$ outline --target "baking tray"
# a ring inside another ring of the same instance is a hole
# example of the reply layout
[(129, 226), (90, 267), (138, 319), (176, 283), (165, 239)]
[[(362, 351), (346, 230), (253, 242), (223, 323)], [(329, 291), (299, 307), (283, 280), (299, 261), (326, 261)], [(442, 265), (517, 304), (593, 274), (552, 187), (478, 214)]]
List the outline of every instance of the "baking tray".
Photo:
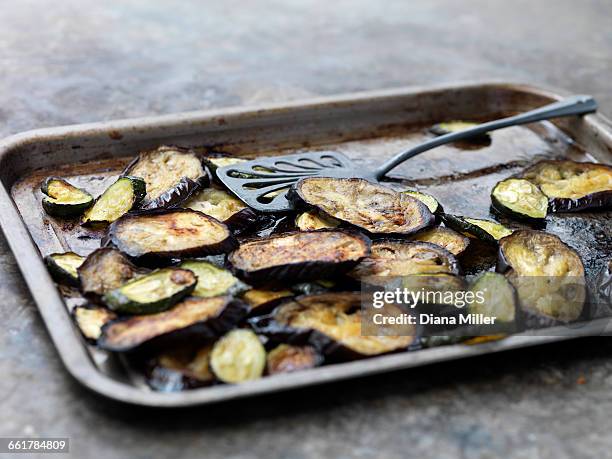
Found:
[[(427, 135), (425, 126), (444, 120), (460, 119), (485, 120), (528, 110), (560, 98), (563, 92), (541, 89), (526, 85), (493, 82), (409, 88), (352, 94), (250, 108), (234, 108), (35, 130), (9, 137), (0, 142), (0, 224), (67, 371), (90, 390), (121, 402), (156, 407), (174, 407), (198, 405), (378, 373), (606, 332), (606, 317), (553, 333), (516, 335), (500, 341), (473, 346), (452, 345), (321, 367), (302, 372), (275, 376), (236, 385), (222, 385), (176, 393), (160, 393), (149, 390), (120, 358), (86, 345), (69, 316), (72, 298), (63, 298), (46, 271), (41, 255), (70, 249), (85, 254), (98, 246), (97, 236), (76, 225), (63, 225), (48, 218), (40, 208), (39, 182), (48, 175), (62, 175), (94, 192), (102, 191), (136, 152), (163, 144), (175, 144), (203, 150), (212, 149), (245, 156), (282, 154), (313, 149), (336, 149), (350, 156), (364, 168), (377, 165), (400, 149), (423, 140)], [(537, 157), (566, 157), (610, 163), (612, 156), (612, 123), (600, 115), (595, 114), (580, 118), (567, 118), (493, 132), (491, 146), (473, 149), (458, 145), (444, 146), (408, 161), (390, 173), (393, 181), (436, 194), (448, 212), (481, 217), (489, 217), (489, 191), (493, 183)], [(553, 215), (546, 227), (584, 254), (587, 272), (594, 272), (610, 259), (611, 246), (609, 238), (611, 217), (610, 213)]]

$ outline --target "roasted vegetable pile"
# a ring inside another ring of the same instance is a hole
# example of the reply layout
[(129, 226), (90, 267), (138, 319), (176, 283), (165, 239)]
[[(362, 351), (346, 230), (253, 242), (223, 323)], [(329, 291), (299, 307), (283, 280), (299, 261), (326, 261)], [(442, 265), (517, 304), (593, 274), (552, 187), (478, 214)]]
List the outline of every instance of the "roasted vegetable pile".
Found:
[[(503, 334), (519, 319), (538, 327), (576, 321), (582, 316), (585, 294), (579, 287), (585, 273), (579, 254), (554, 235), (530, 229), (512, 229), (513, 224), (444, 213), (441, 203), (433, 196), (412, 190), (399, 191), (383, 184), (348, 178), (304, 178), (288, 192), (296, 210), (288, 215), (259, 214), (223, 188), (214, 175), (217, 167), (244, 160), (216, 153), (204, 156), (185, 148), (165, 146), (138, 155), (98, 198), (60, 177), (48, 177), (41, 186), (43, 209), (54, 219), (78, 219), (80, 224), (102, 230), (101, 247), (89, 254), (53, 253), (45, 258), (51, 276), (72, 296), (80, 295), (84, 301), (72, 311), (73, 320), (87, 342), (109, 352), (121, 353), (143, 372), (152, 390), (175, 391), (215, 384), (233, 384), (337, 362), (417, 349), (423, 342), (416, 328), (404, 336), (367, 336), (362, 333), (360, 283), (367, 279), (409, 275), (414, 288), (486, 291), (486, 301), (472, 312), (499, 316)], [(497, 184), (491, 194), (493, 208), (516, 219), (541, 220), (550, 212), (611, 207), (612, 173), (607, 165), (544, 160)], [(460, 277), (463, 263), (485, 246), (498, 251), (497, 273), (489, 271), (467, 282)], [(524, 276), (551, 276), (559, 281), (554, 285), (525, 280)], [(436, 126), (436, 134), (465, 126), (452, 124)]]

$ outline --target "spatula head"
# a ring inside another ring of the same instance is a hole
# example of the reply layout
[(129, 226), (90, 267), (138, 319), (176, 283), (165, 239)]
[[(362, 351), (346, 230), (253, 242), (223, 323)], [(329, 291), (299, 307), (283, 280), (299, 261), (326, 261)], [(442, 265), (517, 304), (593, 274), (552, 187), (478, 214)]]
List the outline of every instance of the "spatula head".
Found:
[(357, 172), (349, 159), (341, 153), (329, 151), (302, 153), (283, 156), (265, 157), (250, 161), (218, 168), (216, 172), (218, 177), (228, 189), (253, 209), (263, 212), (277, 212), (288, 211), (292, 209), (292, 205), (286, 198), (286, 193), (293, 184), (305, 177), (360, 177), (364, 175)]

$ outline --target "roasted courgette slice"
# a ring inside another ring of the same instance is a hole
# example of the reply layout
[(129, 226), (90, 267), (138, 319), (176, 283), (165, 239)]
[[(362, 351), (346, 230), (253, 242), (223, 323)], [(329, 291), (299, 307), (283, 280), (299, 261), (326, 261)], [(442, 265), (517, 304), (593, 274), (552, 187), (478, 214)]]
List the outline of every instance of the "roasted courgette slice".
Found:
[(168, 208), (178, 206), (202, 187), (207, 185), (209, 180), (201, 161), (196, 153), (188, 149), (171, 146), (161, 146), (155, 150), (143, 152), (125, 169), (124, 174), (142, 178), (146, 183), (146, 194), (140, 206), (144, 209)]
[(239, 383), (260, 378), (263, 374), (266, 363), (266, 351), (260, 340), (253, 331), (246, 329), (237, 329), (229, 332), (216, 342), (211, 353), (210, 365), (214, 373), (218, 379), (226, 383)]
[(449, 228), (443, 227), (433, 227), (421, 231), (410, 237), (411, 240), (431, 243), (446, 249), (454, 255), (457, 256), (464, 252), (467, 248), (469, 244), (469, 238), (466, 237)]
[(389, 188), (361, 179), (313, 177), (303, 179), (293, 186), (288, 194), (288, 198), (293, 201), (296, 206), (314, 207), (323, 215), (332, 217), (374, 234), (411, 234), (434, 223), (434, 217), (425, 204), (407, 194), (397, 192)]
[[(296, 344), (308, 344), (332, 359), (350, 359), (368, 357), (406, 349), (414, 343), (416, 333), (394, 336), (384, 334), (369, 336), (362, 334), (362, 321), (361, 296), (359, 292), (338, 292), (304, 296), (288, 300), (277, 307), (270, 315), (252, 318), (250, 322), (255, 330), (276, 339), (286, 340)], [(406, 331), (414, 330), (411, 326)]]
[(517, 290), (519, 301), (524, 312), (528, 314), (527, 326), (539, 326), (548, 325), (558, 322), (569, 322), (577, 320), (583, 312), (586, 295), (585, 272), (583, 264), (577, 252), (562, 242), (559, 237), (545, 232), (532, 230), (517, 230), (511, 235), (500, 240), (498, 268), (498, 272), (507, 272), (508, 278)]
[(218, 168), (237, 164), (248, 161), (247, 159), (223, 155), (219, 154), (220, 155), (209, 155), (204, 157), (203, 160), (204, 163), (211, 173), (216, 176), (216, 171)]
[(53, 216), (62, 217), (74, 217), (80, 215), (93, 204), (94, 200), (93, 196), (84, 190), (76, 187), (60, 177), (49, 177), (43, 183), (41, 187), (41, 192), (45, 195), (42, 199), (42, 206), (46, 213)]
[(283, 289), (278, 290), (264, 289), (250, 289), (243, 294), (242, 298), (249, 307), (249, 316), (267, 314), (285, 298), (294, 296), (294, 291)]
[(210, 297), (222, 295), (237, 295), (249, 288), (248, 286), (232, 275), (230, 271), (216, 266), (206, 261), (196, 260), (189, 260), (180, 264), (178, 267), (192, 271), (197, 277), (198, 281), (192, 295), (200, 297)]
[(160, 312), (168, 309), (185, 297), (193, 292), (199, 279), (191, 270), (176, 268), (166, 268), (154, 271), (146, 275), (130, 281), (118, 288), (106, 293), (103, 297), (104, 303), (113, 311), (130, 314), (150, 314)]
[(233, 327), (245, 317), (247, 310), (246, 305), (227, 296), (221, 296), (210, 298), (188, 298), (171, 309), (160, 313), (123, 318), (110, 322), (103, 327), (101, 336), (98, 341), (98, 346), (109, 351), (120, 352), (132, 352), (159, 349), (169, 346), (192, 345), (204, 344), (208, 341), (219, 336)]
[(537, 186), (525, 179), (510, 178), (502, 181), (496, 184), (491, 193), (491, 197), (493, 208), (498, 211), (517, 219), (536, 220), (545, 218), (547, 214), (548, 204), (548, 199)]
[(336, 228), (340, 225), (340, 221), (333, 218), (320, 215), (317, 211), (309, 211), (300, 213), (295, 219), (295, 227), (301, 231), (309, 231), (323, 229), (331, 229)]
[[(470, 287), (470, 291), (474, 294), (475, 300), (467, 305), (467, 312), (471, 314), (482, 314), (482, 316), (493, 319), (495, 323), (480, 326), (480, 334), (495, 334), (503, 331), (508, 332), (516, 332), (520, 326), (518, 322), (519, 316), (518, 298), (515, 289), (505, 276), (501, 274), (492, 272), (486, 272), (476, 279)], [(473, 329), (472, 332), (477, 333), (478, 329)]]
[(317, 367), (323, 363), (323, 357), (313, 346), (297, 346), (285, 344), (280, 344), (268, 353), (267, 358), (267, 373), (271, 375), (294, 372)]
[(237, 232), (243, 231), (256, 222), (258, 216), (254, 210), (250, 208), (239, 199), (222, 190), (211, 188), (205, 188), (193, 196), (183, 204), (183, 207), (198, 211), (213, 217), (227, 225), (231, 229)]
[(539, 162), (523, 171), (520, 176), (539, 186), (542, 191), (549, 199), (549, 210), (553, 212), (578, 211), (586, 209), (608, 209), (612, 207), (612, 166), (594, 163), (582, 163), (566, 160), (545, 160)]
[(65, 253), (54, 253), (45, 257), (45, 262), (50, 273), (54, 280), (59, 283), (71, 286), (79, 286), (79, 281), (77, 269), (82, 265), (85, 260), (85, 258), (73, 252), (67, 252)]
[(86, 211), (82, 219), (82, 224), (103, 224), (112, 223), (131, 210), (139, 205), (145, 195), (146, 189), (145, 182), (140, 178), (128, 176), (123, 176), (106, 189), (102, 195), (98, 197), (93, 206)]
[(382, 276), (406, 276), (416, 274), (429, 274), (442, 273), (459, 274), (459, 265), (455, 257), (448, 251), (437, 245), (425, 242), (397, 240), (382, 240), (373, 242), (371, 248), (371, 254), (360, 262), (349, 274), (352, 277), (364, 280), (369, 277), (368, 282), (374, 281), (373, 277)]
[(504, 237), (512, 234), (512, 230), (501, 224), (491, 220), (479, 219), (453, 215), (447, 214), (443, 214), (442, 219), (445, 225), (467, 236), (483, 240), (489, 242), (495, 242)]
[(80, 288), (84, 296), (95, 302), (99, 302), (102, 296), (106, 293), (119, 287), (135, 277), (146, 273), (146, 271), (133, 265), (126, 256), (118, 250), (113, 248), (106, 247), (98, 249), (91, 253), (77, 270), (80, 283)]
[[(428, 130), (433, 134), (438, 136), (458, 132), (477, 126), (479, 123), (466, 121), (455, 120), (439, 123), (434, 125)], [(469, 139), (462, 140), (461, 142), (468, 142), (489, 144), (491, 140), (489, 133), (485, 133), (473, 137)]]
[(76, 306), (72, 312), (75, 321), (83, 336), (90, 342), (95, 342), (100, 337), (102, 327), (107, 323), (117, 318), (115, 313), (104, 307), (94, 307)]
[(171, 258), (194, 257), (218, 254), (230, 251), (237, 245), (235, 240), (227, 226), (212, 217), (199, 212), (188, 209), (174, 209), (163, 211), (157, 211), (125, 216), (111, 225), (108, 232), (109, 241), (129, 256), (137, 258), (166, 259)]
[(239, 248), (228, 255), (228, 263), (235, 274), (249, 283), (278, 282), (314, 280), (338, 275), (349, 270), (370, 252), (370, 242), (365, 236), (352, 232), (336, 230), (320, 230), (316, 231), (286, 233), (265, 238), (248, 241), (241, 244)]
[(169, 351), (162, 352), (148, 362), (146, 372), (146, 383), (154, 390), (162, 392), (173, 392), (206, 386), (212, 384), (215, 378), (210, 368), (210, 354), (212, 350), (212, 345), (206, 345), (203, 347), (194, 349), (191, 347), (176, 349)]
[(409, 190), (401, 192), (402, 193), (417, 199), (427, 206), (431, 213), (435, 214), (444, 211), (441, 205), (437, 199), (431, 195), (424, 193), (416, 191)]

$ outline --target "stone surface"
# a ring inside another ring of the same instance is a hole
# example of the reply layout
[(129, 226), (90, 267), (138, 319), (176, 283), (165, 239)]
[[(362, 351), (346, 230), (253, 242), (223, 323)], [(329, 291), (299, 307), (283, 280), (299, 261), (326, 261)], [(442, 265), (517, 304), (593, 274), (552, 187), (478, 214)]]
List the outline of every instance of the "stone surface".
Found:
[[(0, 12), (0, 136), (32, 128), (205, 108), (283, 100), (360, 90), (492, 78), (542, 84), (595, 95), (604, 112), (612, 113), (609, 77), (612, 72), (612, 5), (609, 0), (472, 1), (283, 1), (163, 2), (158, 0), (62, 1), (3, 1)], [(350, 458), (383, 457), (544, 458), (611, 457), (612, 343), (606, 338), (594, 338), (457, 362), (202, 409), (158, 412), (121, 406), (94, 396), (72, 381), (63, 369), (4, 239), (0, 236), (0, 435), (71, 436), (73, 457), (118, 458), (216, 457), (229, 458)]]

